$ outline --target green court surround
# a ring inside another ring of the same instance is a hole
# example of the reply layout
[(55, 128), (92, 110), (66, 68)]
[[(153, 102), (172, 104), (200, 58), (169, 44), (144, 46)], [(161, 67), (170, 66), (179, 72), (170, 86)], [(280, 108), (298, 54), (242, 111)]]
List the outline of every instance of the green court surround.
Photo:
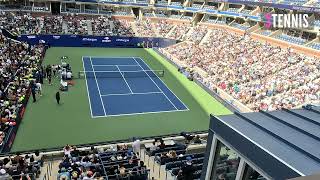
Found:
[(179, 73), (176, 68), (151, 49), (138, 49), (134, 48), (130, 49), (120, 48), (65, 48), (52, 48), (48, 49), (43, 63), (44, 65), (60, 63), (60, 56), (68, 56), (73, 72), (83, 71), (82, 56), (124, 56), (141, 57), (153, 69), (165, 69), (165, 75), (162, 79), (168, 86), (188, 107), (191, 111), (127, 116), (99, 118), (91, 119), (86, 86), (84, 79), (75, 79), (75, 86), (71, 87), (68, 92), (61, 94), (62, 105), (57, 105), (55, 101), (55, 94), (59, 86), (59, 82), (58, 78), (54, 78), (54, 83), (51, 87), (46, 80), (43, 86), (43, 97), (38, 97), (38, 101), (34, 103), (30, 100), (23, 119), (19, 129), (11, 151), (20, 151), (47, 148), (61, 147), (66, 144), (70, 144), (74, 145), (79, 144), (100, 142), (113, 140), (128, 139), (132, 137), (142, 137), (171, 134), (183, 131), (194, 131), (207, 130), (209, 126), (209, 114), (223, 115), (232, 113), (200, 87)]

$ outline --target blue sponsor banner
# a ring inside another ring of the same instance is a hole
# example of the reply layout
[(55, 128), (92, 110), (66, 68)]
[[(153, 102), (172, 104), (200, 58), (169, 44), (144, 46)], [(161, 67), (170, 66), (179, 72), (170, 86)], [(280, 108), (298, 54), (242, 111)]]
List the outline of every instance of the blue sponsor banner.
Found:
[(157, 47), (166, 47), (175, 44), (176, 40), (167, 39), (163, 38), (132, 37), (110, 36), (92, 36), (70, 35), (22, 35), (17, 38), (17, 40), (27, 42), (32, 45), (40, 43), (44, 43), (50, 46), (65, 47), (138, 47), (147, 46), (152, 47), (150, 46)]

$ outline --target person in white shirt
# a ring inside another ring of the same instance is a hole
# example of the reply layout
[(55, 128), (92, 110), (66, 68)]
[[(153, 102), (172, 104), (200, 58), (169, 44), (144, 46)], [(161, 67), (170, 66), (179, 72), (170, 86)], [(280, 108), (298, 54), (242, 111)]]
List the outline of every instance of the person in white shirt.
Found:
[(65, 91), (69, 90), (68, 89), (68, 84), (65, 80), (64, 82), (61, 78), (60, 85), (60, 90)]
[(139, 139), (137, 139), (133, 138), (135, 139), (132, 145), (133, 151), (135, 153), (139, 155), (141, 143)]
[(64, 155), (68, 155), (66, 156), (71, 157), (71, 152), (72, 150), (70, 146), (68, 145), (66, 145), (63, 150), (64, 150)]
[(42, 86), (40, 82), (37, 82), (36, 84), (37, 92), (38, 92), (41, 97), (42, 95)]
[(72, 72), (68, 71), (66, 75), (66, 79), (69, 80), (73, 79), (72, 78)]
[(150, 152), (157, 150), (159, 148), (156, 146), (156, 142), (154, 141), (153, 141), (151, 146), (150, 147)]

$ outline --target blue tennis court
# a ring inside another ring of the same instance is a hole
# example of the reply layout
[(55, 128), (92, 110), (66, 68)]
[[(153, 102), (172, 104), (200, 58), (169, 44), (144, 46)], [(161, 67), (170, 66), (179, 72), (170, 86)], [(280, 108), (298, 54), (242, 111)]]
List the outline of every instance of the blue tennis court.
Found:
[(187, 106), (167, 87), (160, 77), (164, 71), (152, 71), (148, 65), (139, 57), (93, 57), (87, 56), (82, 58), (84, 69), (84, 75), (86, 79), (87, 88), (92, 118), (99, 117), (116, 116), (153, 113), (168, 112), (184, 111), (188, 110)]

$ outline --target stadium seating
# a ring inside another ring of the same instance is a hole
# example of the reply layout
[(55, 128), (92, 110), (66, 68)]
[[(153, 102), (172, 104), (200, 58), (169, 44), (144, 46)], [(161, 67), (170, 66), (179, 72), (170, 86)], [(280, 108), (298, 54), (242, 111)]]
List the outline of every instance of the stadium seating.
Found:
[(302, 44), (306, 43), (306, 40), (298, 37), (295, 37), (284, 34), (279, 34), (281, 35), (278, 35), (275, 37), (281, 40), (296, 44), (302, 45)]
[(163, 20), (159, 21), (159, 22), (155, 24), (156, 29), (160, 35), (162, 37), (166, 37), (166, 36), (174, 26), (174, 25), (170, 23), (166, 20)]
[(252, 11), (251, 10), (243, 9), (241, 12), (241, 14), (245, 15), (249, 15), (247, 16), (251, 15)]
[(13, 180), (17, 180), (24, 179), (33, 180), (38, 178), (41, 172), (41, 167), (43, 166), (43, 162), (42, 155), (38, 154), (38, 151), (34, 154), (21, 155), (18, 153), (12, 157), (5, 157), (0, 160), (1, 167), (0, 172), (0, 177), (3, 179)]
[(284, 0), (279, 3), (283, 4), (296, 5), (302, 5), (308, 2), (308, 0)]
[[(39, 71), (40, 65), (42, 59), (43, 53), (44, 48), (40, 45), (31, 47), (24, 43), (18, 42), (7, 38), (1, 34), (0, 35), (1, 52), (0, 59), (1, 63), (0, 74), (0, 111), (1, 115), (0, 130), (0, 147), (3, 148), (3, 144), (7, 141), (9, 132), (11, 134), (11, 128), (21, 121), (20, 113), (24, 108), (28, 99), (30, 93), (29, 89), (31, 82), (29, 78), (35, 78), (36, 71)], [(31, 69), (35, 68), (36, 70)]]
[(310, 6), (319, 7), (320, 7), (320, 1), (318, 0), (314, 1), (310, 4)]
[[(91, 15), (80, 15), (82, 10), (75, 8), (65, 8), (63, 15), (44, 15), (40, 13), (48, 11), (47, 7), (25, 6), (25, 10), (31, 10), (39, 13), (14, 12), (1, 12), (0, 19), (1, 27), (14, 35), (61, 34), (108, 36), (124, 36), (161, 37), (179, 40), (178, 44), (158, 50), (177, 64), (182, 63), (195, 78), (213, 91), (220, 89), (253, 111), (268, 110), (275, 110), (285, 108), (294, 108), (309, 102), (320, 102), (320, 61), (315, 57), (309, 57), (294, 51), (290, 48), (283, 48), (253, 39), (249, 34), (241, 35), (232, 33), (224, 29), (211, 29), (201, 23), (197, 24), (191, 24), (191, 20), (199, 18), (188, 14), (180, 13), (172, 14), (160, 11), (142, 11), (145, 18), (135, 18), (133, 11), (123, 10), (111, 12), (114, 16), (131, 16), (131, 20), (112, 18), (108, 16), (97, 16), (98, 10), (94, 9), (85, 9), (83, 12)], [(0, 111), (1, 115), (0, 130), (0, 147), (8, 141), (8, 135), (13, 127), (17, 126), (30, 95), (30, 90), (33, 80), (39, 78), (41, 69), (41, 62), (45, 48), (41, 44), (33, 46), (7, 38), (1, 32), (0, 37), (0, 63)], [(89, 178), (93, 176), (111, 179), (128, 179), (147, 180), (150, 170), (141, 162), (143, 158), (129, 148), (120, 146), (114, 149), (99, 151), (94, 149), (83, 151), (78, 150), (74, 147), (70, 149), (66, 148), (64, 156), (59, 166), (59, 177), (66, 175)], [(146, 153), (158, 165), (164, 167), (168, 174), (176, 178), (180, 176), (183, 168), (187, 163), (192, 163), (194, 170), (192, 179), (200, 179), (204, 158), (204, 153), (189, 153), (188, 144), (175, 143), (155, 150), (146, 149)], [(0, 173), (19, 180), (22, 172), (33, 179), (41, 174), (41, 163), (27, 156), (21, 158), (17, 154), (18, 161), (7, 159), (0, 160), (4, 165)], [(306, 39), (282, 33), (274, 36), (272, 30), (259, 30), (259, 35), (268, 36), (293, 44), (320, 50), (320, 43), (315, 40), (311, 43)], [(226, 156), (220, 158), (217, 164), (217, 174), (232, 179), (236, 176), (233, 166), (237, 161), (233, 158)], [(238, 20), (222, 18), (209, 19), (205, 15), (202, 22), (227, 25), (244, 31), (251, 30), (252, 24), (246, 23), (240, 24)], [(256, 2), (277, 3), (292, 5), (303, 5), (309, 1), (303, 0), (251, 0)], [(235, 13), (241, 13), (245, 15), (252, 15), (252, 10), (233, 8), (229, 8), (222, 12), (231, 16)], [(215, 6), (192, 4), (193, 8), (208, 10), (217, 10)], [(146, 0), (123, 0), (124, 3), (135, 3), (148, 4)], [(171, 6), (183, 6), (180, 2), (171, 2)], [(312, 5), (320, 8), (320, 1), (314, 1)], [(157, 1), (157, 4), (168, 5), (168, 1)], [(169, 18), (154, 21), (150, 17)], [(313, 25), (320, 27), (320, 21), (316, 20)], [(205, 75), (199, 73), (196, 69), (203, 69)], [(0, 9), (6, 9), (6, 6), (0, 6)], [(104, 14), (111, 14), (108, 10)], [(209, 26), (219, 26), (210, 24)]]
[(216, 10), (216, 7), (212, 6), (205, 5), (203, 9), (208, 10)]
[(312, 43), (307, 46), (310, 47), (314, 49), (320, 50), (320, 43)]
[(319, 27), (320, 27), (320, 20), (315, 20), (314, 22), (314, 26)]
[(202, 7), (202, 5), (193, 3), (192, 6), (194, 8), (201, 9)]
[[(158, 148), (162, 146), (156, 146), (158, 149), (151, 151), (148, 147), (146, 150), (146, 154), (149, 158), (147, 159), (152, 159), (153, 163), (153, 171), (155, 164), (159, 167), (159, 175), (161, 174), (160, 171), (165, 170), (166, 179), (168, 176), (172, 176), (173, 178), (177, 178), (177, 176), (183, 176), (185, 172), (183, 172), (184, 166), (189, 162), (191, 162), (192, 166), (193, 175), (193, 179), (199, 179), (201, 175), (202, 167), (203, 167), (204, 155), (203, 151), (204, 151), (202, 144), (206, 144), (206, 140), (201, 140), (201, 143), (196, 143), (196, 139), (194, 135), (181, 133), (184, 137), (184, 141), (174, 141), (174, 144), (166, 145), (165, 148)], [(192, 152), (191, 146), (196, 147), (196, 152)], [(159, 144), (160, 143), (155, 143), (155, 145)], [(164, 177), (160, 178), (164, 180)], [(166, 143), (166, 141), (163, 142)]]
[(268, 30), (263, 30), (259, 32), (261, 34), (265, 36), (267, 36), (271, 35), (272, 31)]
[(67, 146), (64, 148), (65, 156), (59, 166), (58, 178), (64, 176), (64, 175), (69, 177), (82, 179), (95, 177), (96, 178), (106, 178), (110, 180), (115, 179), (133, 179), (146, 180), (148, 176), (148, 170), (141, 160), (135, 154), (131, 149), (124, 145), (118, 145), (116, 149), (110, 151), (102, 152), (98, 152), (98, 150), (94, 149), (81, 151), (74, 147)]
[(242, 30), (246, 30), (250, 28), (250, 25), (244, 24), (233, 23), (231, 26), (235, 27)]
[[(206, 37), (208, 41), (202, 46), (197, 45), (202, 41), (207, 32), (207, 28), (203, 26), (197, 26), (193, 27), (189, 24), (185, 23), (181, 24), (175, 24), (166, 20), (160, 20), (156, 22), (152, 22), (148, 19), (144, 20), (136, 20), (132, 22), (125, 20), (119, 20), (111, 19), (105, 16), (89, 16), (85, 18), (79, 15), (75, 16), (66, 15), (62, 16), (33, 16), (29, 14), (14, 13), (5, 13), (1, 15), (1, 25), (6, 28), (11, 32), (17, 34), (62, 34), (66, 33), (77, 34), (89, 34), (90, 30), (95, 35), (109, 35), (132, 36), (136, 35), (140, 36), (155, 37), (157, 36), (186, 41), (190, 43), (184, 43), (178, 46), (174, 49), (169, 48), (165, 50), (169, 57), (175, 57), (178, 59), (186, 59), (186, 55), (189, 54), (188, 59), (197, 55), (209, 57), (214, 60), (216, 56), (220, 57), (221, 55), (215, 55), (210, 52), (215, 52), (214, 47), (222, 46), (221, 42), (216, 41), (220, 36), (227, 37), (233, 42), (238, 42), (228, 46), (238, 47), (243, 43), (247, 43), (246, 47), (250, 48), (254, 51), (267, 53), (262, 49), (268, 49), (269, 52), (275, 51), (280, 53), (287, 54), (286, 50), (281, 50), (275, 47), (250, 40), (239, 37), (241, 36), (229, 35), (219, 30), (213, 30), (219, 36), (213, 35)], [(213, 85), (219, 87), (226, 91), (253, 110), (264, 109), (278, 109), (283, 107), (292, 108), (304, 102), (308, 99), (314, 100), (319, 98), (316, 90), (318, 87), (311, 86), (313, 90), (309, 93), (307, 93), (309, 97), (300, 98), (302, 97), (289, 98), (284, 101), (280, 96), (292, 94), (297, 91), (301, 91), (302, 85), (296, 85), (292, 84), (295, 90), (286, 91), (282, 89), (280, 90), (270, 89), (271, 84), (264, 81), (260, 82), (256, 81), (258, 77), (279, 77), (283, 69), (288, 69), (288, 65), (295, 65), (307, 63), (302, 61), (298, 63), (299, 55), (308, 61), (314, 62), (314, 60), (301, 55), (291, 53), (289, 58), (296, 63), (286, 62), (279, 64), (272, 60), (273, 52), (269, 58), (271, 65), (269, 70), (269, 68), (253, 73), (246, 72), (245, 77), (238, 77), (236, 72), (232, 72), (235, 79), (227, 81), (235, 88), (225, 88), (226, 81), (213, 75), (213, 83), (209, 83), (201, 77), (197, 77), (212, 87)], [(276, 35), (275, 38), (295, 44), (302, 45), (306, 44), (307, 40), (285, 34)], [(261, 86), (262, 83), (264, 88), (269, 89), (267, 94), (262, 95), (262, 92), (252, 92), (251, 88), (255, 86)], [(254, 65), (260, 65), (264, 63), (265, 55), (258, 53), (255, 58)], [(205, 65), (208, 62), (196, 62), (196, 57), (191, 61), (195, 62), (189, 65), (192, 67), (198, 66), (210, 72)], [(246, 24), (231, 23), (232, 26), (242, 30), (247, 30), (250, 26)], [(307, 82), (314, 84), (318, 81), (317, 69), (310, 68), (316, 73), (314, 77)], [(268, 36), (273, 32), (269, 30), (258, 31), (260, 34)], [(219, 20), (208, 20), (209, 23), (217, 23), (225, 24), (225, 21)], [(177, 50), (184, 52), (184, 48), (191, 48), (184, 56), (180, 55)], [(170, 18), (177, 18), (183, 20), (183, 18), (190, 16), (175, 15), (171, 15)], [(260, 98), (248, 99), (248, 95), (253, 93)], [(317, 44), (312, 43), (308, 46), (318, 50)], [(226, 67), (230, 68), (235, 65), (231, 60)], [(214, 67), (221, 63), (220, 61), (216, 61), (210, 66)], [(239, 9), (231, 8), (230, 12), (238, 11)], [(33, 25), (42, 25), (34, 29)], [(249, 83), (247, 79), (256, 80)], [(136, 28), (134, 32), (133, 27)], [(24, 23), (28, 21), (28, 24)], [(306, 75), (300, 77), (306, 77)]]
[(136, 21), (135, 23), (137, 30), (138, 31), (140, 36), (145, 37), (152, 37), (156, 36), (155, 31), (154, 31), (152, 26), (148, 19), (145, 21)]
[[(161, 51), (173, 60), (185, 61), (189, 68), (199, 67), (203, 69), (208, 73), (208, 77), (202, 77), (200, 74), (195, 76), (212, 90), (218, 87), (226, 91), (236, 99), (243, 103), (252, 110), (272, 110), (284, 108), (292, 108), (301, 104), (307, 101), (317, 101), (319, 98), (319, 86), (316, 84), (319, 83), (319, 60), (294, 53), (287, 49), (283, 49), (253, 40), (248, 37), (244, 37), (228, 33), (222, 30), (213, 30), (208, 41), (200, 45), (191, 42), (185, 43), (181, 43), (173, 49), (169, 48), (161, 49)], [(253, 58), (249, 58), (252, 54), (256, 54)], [(301, 83), (302, 78), (305, 82)]]

